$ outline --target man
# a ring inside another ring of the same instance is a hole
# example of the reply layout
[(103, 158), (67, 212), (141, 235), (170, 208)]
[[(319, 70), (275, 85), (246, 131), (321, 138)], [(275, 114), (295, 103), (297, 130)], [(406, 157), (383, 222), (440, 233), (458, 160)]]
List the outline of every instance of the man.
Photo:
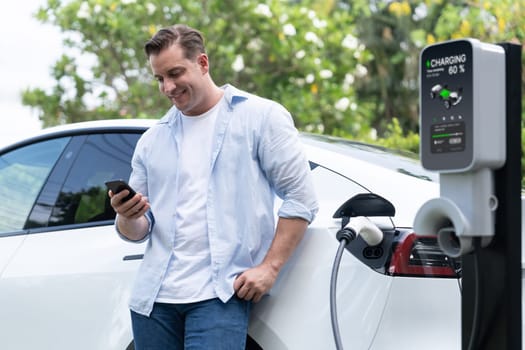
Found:
[[(117, 214), (116, 229), (123, 238), (132, 241), (149, 239), (130, 303), (133, 330), (136, 349), (244, 349), (251, 303), (257, 302), (271, 289), (281, 269), (293, 252), (316, 213), (317, 203), (311, 183), (309, 168), (290, 115), (280, 104), (237, 89), (229, 85), (218, 87), (211, 78), (209, 62), (201, 33), (184, 25), (176, 25), (157, 32), (145, 45), (145, 51), (160, 90), (174, 105), (160, 121), (143, 135), (137, 144), (133, 158), (130, 185), (138, 192), (132, 199), (122, 202), (128, 191), (113, 194), (110, 190), (111, 203)], [(274, 194), (282, 198), (276, 226), (274, 219)]]

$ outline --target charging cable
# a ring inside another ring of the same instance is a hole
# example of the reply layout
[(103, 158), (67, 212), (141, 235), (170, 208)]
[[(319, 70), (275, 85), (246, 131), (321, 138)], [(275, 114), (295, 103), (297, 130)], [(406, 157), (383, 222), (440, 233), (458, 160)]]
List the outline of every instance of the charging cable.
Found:
[(334, 339), (336, 346), (336, 350), (343, 350), (337, 315), (336, 294), (337, 280), (339, 268), (342, 256), (346, 245), (355, 239), (356, 235), (357, 236), (354, 230), (347, 228), (343, 228), (337, 232), (336, 237), (340, 242), (336, 255), (332, 269), (331, 277), (330, 290), (330, 305), (331, 321)]
[(343, 350), (343, 348), (337, 314), (337, 305), (336, 294), (338, 273), (343, 252), (347, 244), (353, 241), (358, 235), (362, 237), (365, 242), (370, 246), (374, 246), (380, 244), (383, 239), (383, 232), (367, 218), (362, 216), (353, 218), (348, 224), (337, 232), (336, 237), (340, 243), (335, 257), (332, 269), (330, 287), (330, 307), (331, 321), (334, 339), (336, 346), (336, 350)]

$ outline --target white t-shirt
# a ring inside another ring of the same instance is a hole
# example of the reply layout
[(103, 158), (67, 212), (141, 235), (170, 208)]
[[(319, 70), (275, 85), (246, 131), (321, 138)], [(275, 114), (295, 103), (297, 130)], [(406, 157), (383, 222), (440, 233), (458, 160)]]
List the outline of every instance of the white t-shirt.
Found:
[(197, 116), (182, 116), (182, 136), (179, 162), (177, 207), (174, 219), (175, 234), (174, 245), (168, 268), (156, 300), (157, 302), (172, 303), (186, 303), (202, 301), (216, 297), (211, 280), (212, 273), (210, 249), (208, 235), (206, 211), (207, 194), (210, 171), (213, 135), (216, 119), (221, 102), (218, 102), (214, 107), (204, 114)]

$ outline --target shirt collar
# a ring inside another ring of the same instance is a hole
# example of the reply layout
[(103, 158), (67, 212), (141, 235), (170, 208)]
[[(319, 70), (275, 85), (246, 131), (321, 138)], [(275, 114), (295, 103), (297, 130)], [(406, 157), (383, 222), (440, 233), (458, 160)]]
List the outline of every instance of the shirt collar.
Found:
[[(220, 87), (224, 90), (224, 98), (227, 104), (229, 109), (232, 110), (239, 103), (247, 99), (250, 94), (244, 91), (240, 90), (230, 84), (226, 84)], [(177, 122), (180, 118), (180, 111), (173, 105), (168, 111), (158, 122), (158, 124), (167, 124), (171, 127), (177, 126)]]
[(233, 86), (229, 84), (227, 84), (220, 87), (224, 90), (224, 98), (226, 101), (230, 109), (234, 109), (233, 108), (236, 104), (245, 100), (248, 99), (249, 95), (248, 93), (238, 89)]

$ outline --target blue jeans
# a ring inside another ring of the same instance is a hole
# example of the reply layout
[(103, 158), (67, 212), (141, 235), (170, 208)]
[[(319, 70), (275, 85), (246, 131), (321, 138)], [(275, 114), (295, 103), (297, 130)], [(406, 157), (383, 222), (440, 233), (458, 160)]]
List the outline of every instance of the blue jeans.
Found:
[(155, 303), (152, 311), (149, 317), (131, 311), (131, 316), (135, 350), (195, 350), (199, 349), (236, 350), (244, 350), (246, 341), (249, 316), (251, 302), (239, 299), (235, 295), (225, 304), (219, 298), (188, 304), (177, 304)]

